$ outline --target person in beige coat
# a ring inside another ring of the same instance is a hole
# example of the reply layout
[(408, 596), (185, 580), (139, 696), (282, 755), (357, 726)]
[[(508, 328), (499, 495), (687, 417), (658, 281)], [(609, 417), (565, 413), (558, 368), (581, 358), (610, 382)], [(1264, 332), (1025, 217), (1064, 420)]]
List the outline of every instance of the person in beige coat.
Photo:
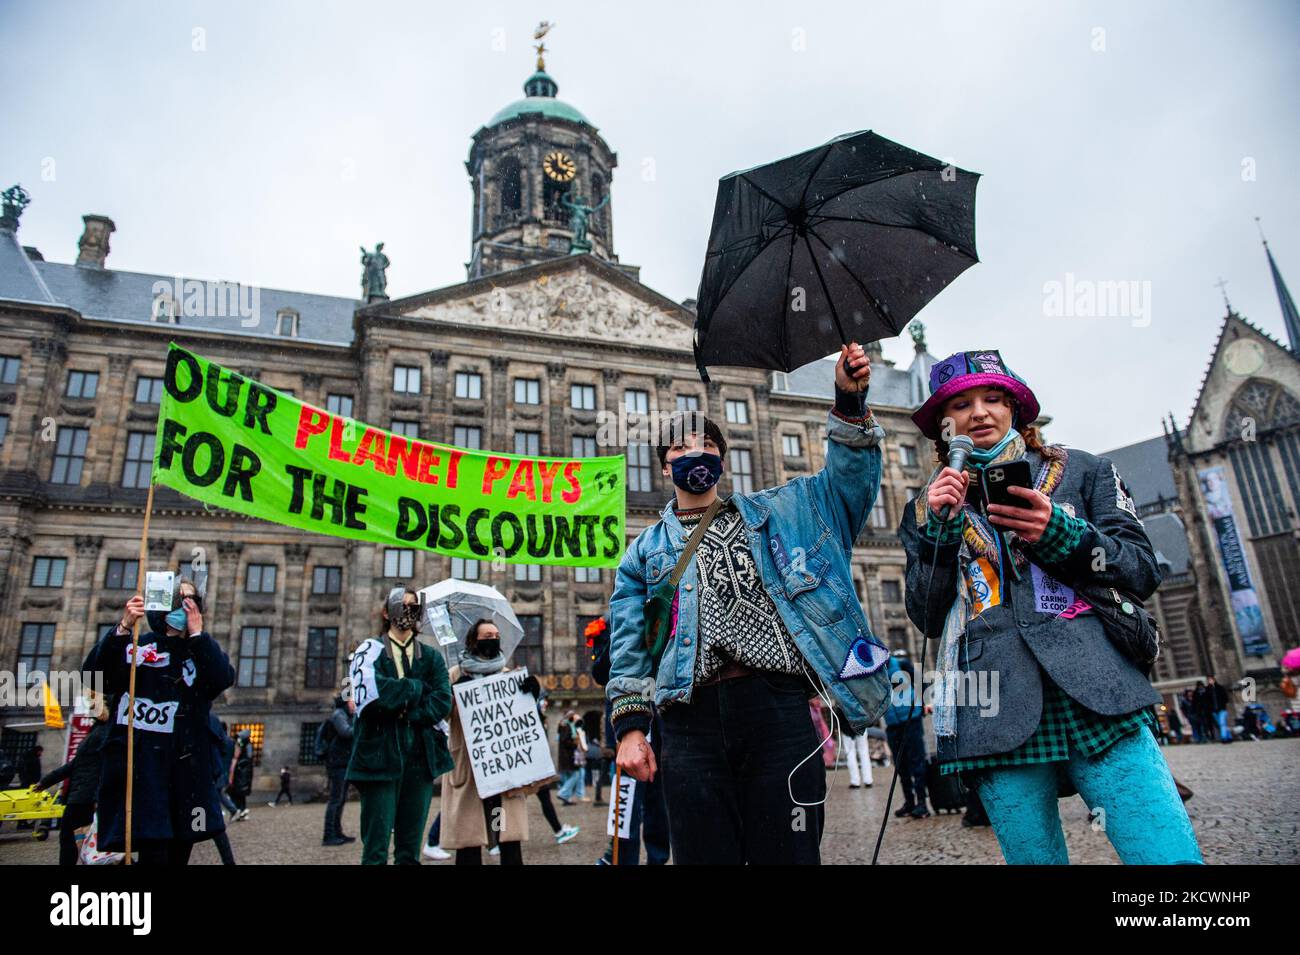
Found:
[[(482, 848), (489, 845), (489, 825), (495, 829), (502, 865), (522, 865), (522, 843), (528, 839), (527, 799), (535, 787), (526, 787), (484, 799), (479, 796), (458, 709), (454, 706), (450, 718), (449, 746), (455, 765), (452, 771), (442, 776), (441, 801), (441, 848), (455, 852), (456, 865), (482, 865)], [(500, 650), (500, 631), (491, 621), (480, 619), (471, 626), (465, 637), (466, 657), (449, 671), (452, 685), (506, 670), (505, 659)]]

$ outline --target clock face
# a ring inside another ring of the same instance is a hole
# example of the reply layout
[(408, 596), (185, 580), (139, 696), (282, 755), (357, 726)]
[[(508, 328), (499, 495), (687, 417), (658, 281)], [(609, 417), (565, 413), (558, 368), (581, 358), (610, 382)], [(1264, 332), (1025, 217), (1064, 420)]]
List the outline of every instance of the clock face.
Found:
[(569, 155), (559, 150), (554, 150), (547, 155), (543, 162), (543, 169), (547, 176), (558, 182), (568, 182), (575, 178), (577, 170), (575, 162)]
[(1265, 361), (1264, 349), (1259, 342), (1248, 339), (1238, 339), (1226, 347), (1224, 354), (1224, 361), (1229, 371), (1240, 377), (1247, 377), (1253, 374), (1261, 368)]

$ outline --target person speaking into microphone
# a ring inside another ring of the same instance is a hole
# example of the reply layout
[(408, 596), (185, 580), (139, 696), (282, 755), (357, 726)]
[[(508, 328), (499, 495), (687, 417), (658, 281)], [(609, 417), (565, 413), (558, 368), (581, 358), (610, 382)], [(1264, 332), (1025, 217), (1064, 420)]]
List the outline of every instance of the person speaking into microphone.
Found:
[(1008, 864), (1068, 864), (1057, 796), (1081, 795), (1125, 864), (1201, 863), (1202, 857), (1192, 828), (1158, 744), (1152, 706), (1161, 700), (1146, 678), (1156, 647), (1141, 605), (1161, 582), (1156, 558), (1127, 488), (1110, 460), (1080, 450), (1044, 445), (1035, 426), (1040, 404), (1026, 382), (1010, 371), (997, 350), (957, 352), (931, 367), (930, 396), (912, 418), (923, 434), (934, 442), (940, 467), (905, 509), (899, 530), (906, 554), (906, 604), (909, 617), (938, 647), (931, 700), (941, 773), (959, 773), (978, 791)]

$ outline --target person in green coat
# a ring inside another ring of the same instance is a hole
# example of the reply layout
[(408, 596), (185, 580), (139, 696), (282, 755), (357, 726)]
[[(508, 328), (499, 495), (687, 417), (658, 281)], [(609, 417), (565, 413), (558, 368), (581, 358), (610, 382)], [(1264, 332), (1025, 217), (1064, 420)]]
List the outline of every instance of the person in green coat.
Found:
[(352, 655), (348, 679), (356, 711), (353, 748), (346, 776), (360, 792), (361, 812), (362, 864), (387, 864), (391, 836), (395, 864), (418, 864), (434, 780), (454, 767), (444, 730), (438, 726), (452, 713), (452, 695), (446, 666), (441, 656), (416, 640), (423, 607), (416, 591), (398, 586), (389, 593), (381, 612), (386, 631), (362, 643)]

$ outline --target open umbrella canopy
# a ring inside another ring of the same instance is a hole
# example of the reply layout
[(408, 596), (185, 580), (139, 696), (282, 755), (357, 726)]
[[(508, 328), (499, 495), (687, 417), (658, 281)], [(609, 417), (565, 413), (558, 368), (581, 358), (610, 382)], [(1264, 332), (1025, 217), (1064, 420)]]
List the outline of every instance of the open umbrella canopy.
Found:
[(425, 603), (424, 635), (436, 637), (434, 619), (435, 607), (446, 607), (456, 642), (442, 647), (447, 656), (448, 667), (456, 665), (465, 654), (464, 638), (470, 627), (480, 619), (490, 619), (498, 628), (501, 635), (501, 652), (508, 658), (523, 639), (523, 628), (506, 598), (495, 588), (482, 584), (449, 578), (418, 591)]
[(974, 204), (978, 176), (866, 131), (844, 135), (806, 152), (724, 177), (719, 185), (707, 255), (697, 299), (695, 355), (702, 379), (708, 380), (706, 365), (757, 367), (789, 371), (839, 350), (841, 343), (864, 343), (899, 334), (910, 319), (967, 267), (975, 263)]

